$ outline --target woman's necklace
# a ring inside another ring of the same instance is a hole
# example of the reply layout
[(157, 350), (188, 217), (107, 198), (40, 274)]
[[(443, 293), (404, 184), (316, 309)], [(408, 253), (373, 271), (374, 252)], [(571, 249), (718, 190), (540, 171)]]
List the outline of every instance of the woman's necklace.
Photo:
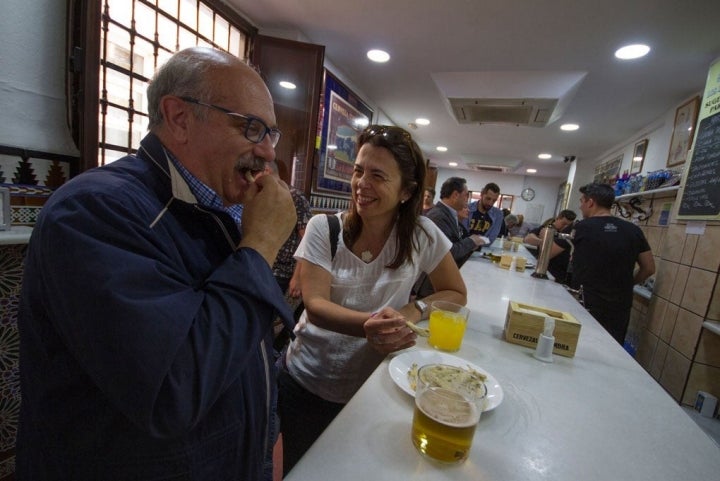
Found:
[(363, 262), (368, 263), (372, 260), (374, 256), (370, 250), (364, 250), (361, 254), (361, 258)]

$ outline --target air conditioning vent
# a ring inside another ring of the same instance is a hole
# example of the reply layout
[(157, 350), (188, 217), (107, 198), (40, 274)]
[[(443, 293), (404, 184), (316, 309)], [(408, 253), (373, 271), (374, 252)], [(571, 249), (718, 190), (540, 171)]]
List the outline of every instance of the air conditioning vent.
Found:
[(474, 171), (484, 172), (505, 173), (510, 172), (512, 169), (508, 167), (502, 166), (485, 165), (477, 164), (467, 164), (467, 167)]
[(457, 121), (461, 124), (470, 124), (474, 123), (485, 124), (500, 124), (521, 126), (544, 127), (548, 123), (557, 104), (558, 99), (488, 99), (448, 98), (452, 111)]

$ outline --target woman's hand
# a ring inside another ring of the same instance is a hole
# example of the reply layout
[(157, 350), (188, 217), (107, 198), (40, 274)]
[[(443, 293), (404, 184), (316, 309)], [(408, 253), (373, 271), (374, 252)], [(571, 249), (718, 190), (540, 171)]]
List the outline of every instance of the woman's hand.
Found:
[(405, 325), (406, 320), (404, 316), (392, 308), (387, 307), (374, 314), (365, 322), (363, 326), (368, 343), (377, 351), (383, 354), (387, 354), (392, 352), (410, 347), (415, 345), (416, 334)]

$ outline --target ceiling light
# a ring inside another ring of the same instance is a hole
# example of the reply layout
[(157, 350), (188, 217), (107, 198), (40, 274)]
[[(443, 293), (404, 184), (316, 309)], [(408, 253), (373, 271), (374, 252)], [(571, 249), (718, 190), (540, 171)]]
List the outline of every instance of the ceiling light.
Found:
[(641, 156), (640, 156), (633, 157), (632, 161), (638, 162), (643, 160), (643, 157)]
[(650, 47), (646, 45), (640, 44), (636, 44), (632, 45), (629, 45), (622, 47), (615, 52), (615, 57), (624, 60), (635, 59), (643, 57), (649, 53)]
[(436, 149), (437, 151), (441, 152), (445, 152), (449, 149), (447, 147), (443, 146), (437, 146)]
[(574, 131), (579, 129), (579, 125), (577, 124), (564, 124), (560, 126), (560, 129), (564, 131)]
[(458, 165), (458, 163), (456, 162), (449, 162), (448, 165), (452, 167), (457, 167)]
[(430, 120), (425, 118), (417, 118), (415, 121), (416, 124), (421, 125), (428, 125), (430, 124)]
[(546, 153), (542, 153), (538, 155), (539, 160), (540, 159), (549, 159), (553, 156), (550, 154)]
[(528, 173), (536, 173), (537, 171), (538, 170), (531, 168), (529, 168), (525, 171)]
[(374, 62), (383, 63), (387, 62), (390, 58), (390, 56), (386, 51), (374, 49), (367, 52), (367, 57)]
[(280, 81), (279, 84), (282, 87), (286, 89), (290, 89), (291, 90), (296, 89), (296, 85), (294, 83), (287, 81)]

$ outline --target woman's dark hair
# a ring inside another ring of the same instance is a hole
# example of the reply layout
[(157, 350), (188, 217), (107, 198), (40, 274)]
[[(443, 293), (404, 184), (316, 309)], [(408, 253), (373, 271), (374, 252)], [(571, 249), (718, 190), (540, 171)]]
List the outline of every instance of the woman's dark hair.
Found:
[[(396, 269), (407, 261), (412, 262), (413, 245), (417, 246), (414, 233), (422, 206), (426, 172), (426, 165), (421, 151), (409, 132), (399, 127), (378, 125), (369, 125), (359, 136), (357, 142), (358, 152), (364, 144), (385, 148), (390, 151), (397, 163), (401, 176), (401, 188), (411, 195), (405, 202), (399, 204), (396, 228), (396, 240), (398, 248), (394, 260), (386, 267)], [(354, 203), (351, 202), (349, 211), (344, 220), (343, 233), (343, 241), (348, 247), (352, 247), (359, 236), (362, 228), (362, 219), (358, 214)]]

